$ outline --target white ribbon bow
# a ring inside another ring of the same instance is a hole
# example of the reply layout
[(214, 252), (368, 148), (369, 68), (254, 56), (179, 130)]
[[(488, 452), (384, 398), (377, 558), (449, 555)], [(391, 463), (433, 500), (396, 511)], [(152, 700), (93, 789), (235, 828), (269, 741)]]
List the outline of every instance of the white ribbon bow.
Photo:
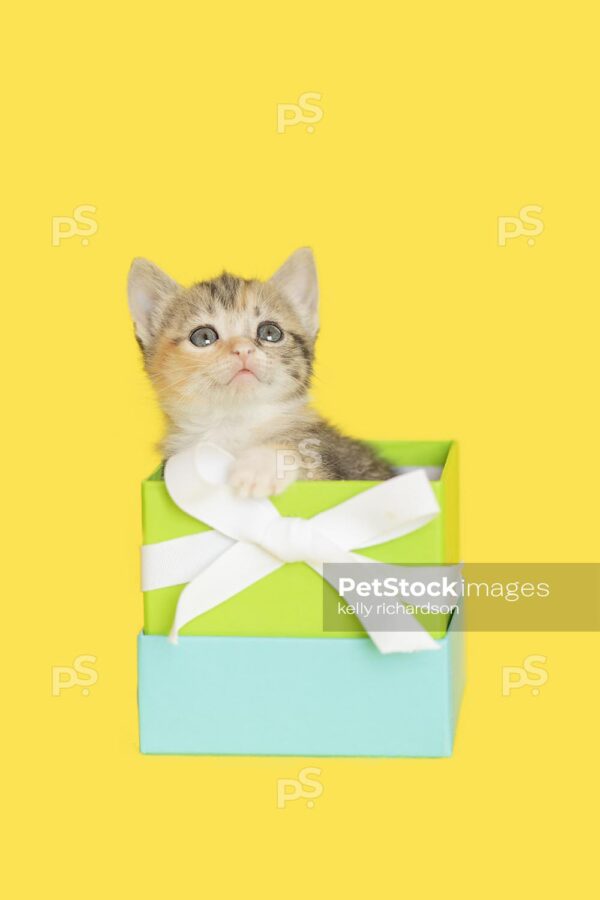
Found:
[[(165, 465), (165, 482), (169, 494), (177, 506), (190, 515), (211, 526), (214, 530), (144, 546), (142, 550), (142, 587), (144, 591), (188, 582), (179, 598), (170, 637), (175, 644), (181, 628), (195, 618), (273, 572), (286, 562), (304, 561), (323, 577), (323, 563), (373, 563), (372, 559), (350, 552), (352, 548), (361, 548), (383, 543), (419, 529), (438, 515), (439, 505), (424, 471), (420, 470), (391, 478), (309, 519), (282, 517), (269, 500), (241, 499), (234, 494), (226, 480), (233, 456), (213, 444), (201, 443), (171, 457)], [(381, 653), (438, 649), (438, 644), (413, 616), (410, 630), (369, 633), (368, 622), (357, 616)], [(412, 617), (407, 613), (402, 617), (405, 622)]]

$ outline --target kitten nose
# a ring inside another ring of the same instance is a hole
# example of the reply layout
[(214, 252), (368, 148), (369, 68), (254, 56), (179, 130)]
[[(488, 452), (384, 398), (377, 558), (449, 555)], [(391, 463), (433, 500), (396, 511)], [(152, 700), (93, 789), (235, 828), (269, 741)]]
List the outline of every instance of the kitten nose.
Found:
[(254, 352), (254, 345), (248, 340), (242, 339), (234, 342), (232, 346), (232, 353), (243, 358), (245, 357), (247, 358), (250, 354)]

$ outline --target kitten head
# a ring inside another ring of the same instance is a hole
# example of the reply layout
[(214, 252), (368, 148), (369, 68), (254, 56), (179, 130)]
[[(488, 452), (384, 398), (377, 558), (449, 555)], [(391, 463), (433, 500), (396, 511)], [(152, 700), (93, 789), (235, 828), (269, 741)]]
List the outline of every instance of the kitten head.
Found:
[(310, 249), (303, 248), (296, 251), (268, 281), (246, 280), (226, 273), (212, 280), (183, 288), (150, 261), (134, 259), (129, 275), (129, 304), (137, 338), (142, 348), (146, 369), (154, 384), (164, 410), (172, 420), (216, 405), (226, 411), (228, 407), (257, 401), (276, 402), (302, 397), (307, 391), (311, 375), (315, 340), (318, 328), (318, 285), (313, 255)]

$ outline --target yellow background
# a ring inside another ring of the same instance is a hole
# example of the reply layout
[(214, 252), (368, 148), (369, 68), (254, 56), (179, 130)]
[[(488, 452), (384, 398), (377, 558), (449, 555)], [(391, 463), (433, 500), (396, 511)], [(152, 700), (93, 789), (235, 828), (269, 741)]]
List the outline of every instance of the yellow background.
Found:
[[(134, 343), (126, 305), (125, 277), (132, 256), (147, 255), (183, 282), (215, 274), (222, 268), (265, 278), (299, 244), (315, 248), (322, 286), (322, 325), (315, 396), (318, 407), (348, 431), (363, 437), (459, 439), (462, 452), (463, 557), (475, 561), (597, 561), (597, 394), (598, 262), (597, 24), (591, 3), (289, 4), (79, 3), (12, 5), (2, 39), (4, 159), (2, 366), (5, 392), (3, 506), (10, 550), (4, 571), (4, 794), (11, 897), (204, 896), (287, 896), (466, 895), (507, 897), (584, 895), (595, 855), (586, 812), (596, 809), (597, 635), (471, 635), (468, 644), (469, 678), (454, 757), (444, 761), (144, 758), (137, 751), (134, 652), (143, 606), (138, 588), (139, 482), (154, 466), (161, 422)], [(549, 678), (536, 697), (528, 687), (502, 697), (502, 665), (520, 665), (528, 654), (544, 654)], [(52, 697), (52, 668), (83, 654), (95, 655), (98, 678), (86, 697), (78, 686)], [(310, 809), (302, 799), (277, 809), (277, 779), (295, 777), (306, 764), (320, 766), (323, 792)], [(320, 92), (323, 115), (311, 134), (303, 123), (277, 133), (277, 103), (295, 103), (304, 92)], [(498, 218), (539, 204), (544, 228), (531, 247), (524, 236), (498, 245)], [(52, 244), (52, 220), (85, 203), (96, 207), (97, 233)]]

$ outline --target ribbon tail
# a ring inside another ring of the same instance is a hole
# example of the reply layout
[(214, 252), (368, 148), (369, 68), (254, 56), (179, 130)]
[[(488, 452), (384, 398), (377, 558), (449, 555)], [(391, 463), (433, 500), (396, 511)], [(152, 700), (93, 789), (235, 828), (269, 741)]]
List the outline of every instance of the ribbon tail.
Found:
[[(365, 631), (378, 649), (382, 654), (418, 652), (426, 650), (440, 650), (438, 643), (412, 613), (404, 613), (402, 617), (405, 628), (396, 630), (380, 631), (375, 630), (370, 626), (367, 616), (355, 611), (356, 615)], [(348, 563), (375, 564), (373, 560), (363, 556), (338, 550), (337, 554), (330, 554), (330, 562), (341, 563)], [(323, 563), (311, 562), (311, 567), (327, 581), (337, 591), (336, 579), (328, 578), (325, 572)], [(403, 606), (402, 601), (398, 601)]]
[(282, 565), (280, 561), (255, 545), (243, 542), (238, 542), (219, 556), (209, 567), (195, 577), (183, 590), (179, 598), (169, 638), (170, 643), (177, 643), (178, 634), (183, 627), (197, 617), (224, 602), (250, 585), (268, 575)]
[(384, 654), (397, 653), (408, 653), (426, 651), (436, 651), (440, 649), (439, 643), (423, 628), (406, 632), (376, 631), (368, 631), (367, 626), (362, 622), (363, 626), (380, 653)]

